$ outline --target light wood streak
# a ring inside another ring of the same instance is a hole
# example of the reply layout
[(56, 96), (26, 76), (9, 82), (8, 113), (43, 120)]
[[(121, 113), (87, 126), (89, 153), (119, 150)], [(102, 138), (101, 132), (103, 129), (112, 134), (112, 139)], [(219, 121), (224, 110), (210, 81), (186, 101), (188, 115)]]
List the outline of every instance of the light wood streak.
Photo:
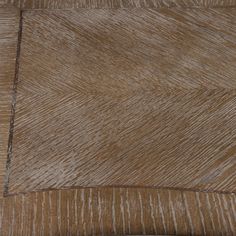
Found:
[[(230, 201), (236, 201), (235, 194), (197, 193), (185, 191), (144, 189), (140, 188), (95, 188), (93, 189), (87, 188), (85, 189), (63, 190), (57, 190), (45, 192), (31, 193), (4, 198), (3, 209), (2, 236), (9, 235), (25, 236), (30, 235), (103, 235), (147, 234), (206, 235), (233, 235), (236, 231), (236, 223), (235, 212), (233, 212), (230, 205)], [(160, 225), (160, 221), (163, 221), (164, 228)], [(82, 217), (75, 218), (75, 214)], [(24, 213), (22, 215), (22, 209), (24, 209)], [(102, 207), (98, 206), (102, 203)], [(122, 221), (122, 214), (124, 218)]]

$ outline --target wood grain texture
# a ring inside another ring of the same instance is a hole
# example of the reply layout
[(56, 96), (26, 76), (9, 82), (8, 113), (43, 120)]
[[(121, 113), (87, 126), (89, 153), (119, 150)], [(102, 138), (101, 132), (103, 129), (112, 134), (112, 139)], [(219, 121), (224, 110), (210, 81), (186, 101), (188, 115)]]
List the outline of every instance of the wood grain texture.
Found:
[(0, 199), (2, 196), (4, 183), (3, 185), (6, 167), (7, 155), (8, 143), (10, 124), (11, 109), (13, 84), (15, 73), (15, 67), (17, 43), (17, 39), (19, 23), (19, 11), (15, 9), (0, 9)]
[[(141, 35), (140, 23), (134, 24), (138, 17), (128, 13), (134, 19), (129, 21), (134, 34), (128, 37), (123, 28), (128, 26), (115, 18), (109, 26), (108, 21), (101, 19), (108, 29), (102, 29), (101, 23), (88, 26), (89, 17), (101, 18), (107, 12), (95, 13), (79, 12), (86, 22), (78, 23), (78, 12), (73, 12), (71, 19), (68, 12), (51, 13), (53, 12), (25, 13), (23, 39), (17, 105), (16, 127), (14, 136), (19, 154), (33, 157), (30, 164), (24, 165), (29, 159), (19, 159), (15, 163), (13, 155), (12, 170), (21, 178), (28, 175), (23, 186), (27, 192), (48, 185), (42, 179), (43, 174), (53, 187), (66, 186), (65, 177), (76, 184), (73, 174), (66, 172), (72, 165), (65, 157), (61, 159), (58, 153), (64, 155), (67, 147), (73, 150), (67, 157), (72, 159), (72, 163), (78, 156), (78, 144), (82, 141), (86, 145), (90, 137), (94, 147), (87, 146), (90, 154), (101, 155), (104, 159), (95, 157), (92, 161), (106, 162), (113, 154), (125, 149), (124, 165), (129, 158), (138, 157), (137, 163), (143, 159), (138, 155), (144, 155), (146, 164), (143, 160), (139, 173), (129, 173), (125, 176), (112, 175), (111, 181), (130, 181), (124, 178), (131, 174), (134, 180), (146, 174), (140, 174), (156, 154), (165, 156), (169, 161), (159, 159), (166, 171), (161, 177), (165, 185), (169, 180), (170, 186), (179, 181), (189, 188), (193, 186), (202, 190), (221, 191), (235, 191), (235, 88), (234, 75), (235, 25), (234, 10), (220, 10), (198, 10), (187, 14), (186, 21), (182, 22), (183, 18), (172, 23), (178, 27), (171, 36), (177, 39), (168, 43), (168, 27), (158, 27), (176, 14), (181, 15), (182, 10), (154, 12), (162, 18), (159, 24), (154, 21), (156, 28), (163, 34), (168, 46), (155, 47), (155, 42), (146, 41)], [(66, 190), (53, 190), (9, 196), (2, 199), (0, 195), (0, 235), (16, 236), (21, 235), (131, 235), (155, 234), (200, 235), (236, 235), (236, 193), (221, 193), (145, 188), (111, 188), (82, 188)], [(7, 153), (7, 139), (9, 135), (10, 103), (16, 51), (17, 31), (19, 24), (19, 14), (16, 10), (0, 9), (0, 163), (0, 174), (3, 175)], [(175, 48), (183, 39), (175, 36), (182, 30), (192, 35), (195, 40), (181, 52), (165, 54), (164, 62), (174, 62), (171, 58), (181, 54), (177, 67), (167, 79), (161, 67), (158, 68), (162, 79), (159, 79), (152, 63), (160, 49)], [(39, 179), (39, 186), (31, 174), (19, 175), (18, 169), (35, 171)], [(118, 167), (113, 163), (120, 161), (116, 155), (113, 162), (108, 161), (104, 173), (109, 175), (110, 169)], [(197, 60), (184, 61), (186, 51), (195, 48), (188, 56), (192, 59), (196, 55)], [(103, 182), (103, 178), (97, 180), (86, 172), (84, 180)], [(12, 189), (20, 189), (15, 179), (11, 179)], [(205, 56), (206, 67), (199, 69), (200, 61)], [(202, 51), (198, 54), (195, 47), (200, 48), (205, 45), (206, 55)], [(148, 82), (141, 76), (144, 70), (148, 71)], [(188, 174), (196, 179), (184, 180), (182, 174)], [(41, 167), (46, 167), (46, 163), (40, 162), (42, 157), (49, 165), (49, 172)], [(62, 176), (50, 178), (59, 169)], [(92, 67), (80, 62), (81, 55)], [(156, 34), (147, 26), (151, 39)], [(201, 78), (192, 77), (199, 70)], [(218, 52), (221, 56), (221, 61), (216, 60)], [(104, 69), (99, 74), (99, 70), (94, 64)], [(101, 146), (96, 150), (96, 146), (102, 139)], [(92, 36), (90, 30), (98, 27)], [(43, 153), (57, 156), (44, 157)], [(121, 10), (120, 17), (127, 20)], [(63, 68), (56, 75), (55, 72), (59, 67)], [(149, 13), (144, 13), (145, 19), (149, 18)], [(87, 74), (88, 80), (80, 80)], [(146, 185), (151, 179), (143, 179)], [(54, 33), (50, 28), (56, 25)], [(147, 44), (155, 50), (148, 50)], [(106, 63), (99, 63), (102, 57)], [(118, 74), (112, 74), (114, 67)], [(173, 169), (170, 176), (170, 162)], [(28, 73), (34, 75), (30, 80)], [(153, 144), (159, 140), (158, 147)], [(137, 66), (131, 59), (138, 61)], [(204, 73), (205, 69), (213, 74)], [(40, 161), (35, 164), (36, 156)], [(146, 49), (151, 55), (145, 55)], [(188, 72), (192, 76), (184, 77)], [(174, 159), (175, 154), (178, 159), (181, 163)], [(130, 40), (131, 45), (124, 45)], [(185, 72), (178, 72), (181, 67)], [(212, 44), (206, 42), (208, 37)], [(127, 70), (129, 65), (133, 71)], [(49, 149), (45, 143), (51, 144)], [(161, 37), (153, 38), (160, 41)], [(193, 21), (187, 24), (193, 16)], [(30, 25), (36, 27), (30, 30)], [(82, 139), (88, 135), (87, 140)]]
[(236, 229), (236, 213), (235, 208), (236, 198), (235, 194), (200, 193), (196, 192), (146, 189), (138, 188), (88, 188), (84, 189), (64, 190), (31, 193), (4, 198), (2, 217), (2, 236), (9, 235), (25, 236), (36, 235), (104, 235), (148, 234), (193, 235), (235, 235)]
[(64, 9), (87, 8), (130, 8), (165, 8), (174, 7), (193, 8), (198, 7), (196, 8), (202, 7), (206, 8), (213, 7), (213, 8), (218, 7), (236, 7), (236, 0), (32, 0), (2, 0), (5, 4), (9, 5), (13, 5), (18, 7), (22, 9)]
[(74, 186), (140, 186), (185, 188), (212, 191), (235, 192), (236, 188), (235, 170), (236, 106), (236, 39), (236, 9), (226, 9), (210, 10), (198, 9), (185, 12), (180, 9), (147, 10), (143, 9), (121, 10), (97, 10), (61, 11), (30, 11), (24, 13), (19, 78), (12, 157), (9, 173), (8, 194), (44, 189), (63, 188)]

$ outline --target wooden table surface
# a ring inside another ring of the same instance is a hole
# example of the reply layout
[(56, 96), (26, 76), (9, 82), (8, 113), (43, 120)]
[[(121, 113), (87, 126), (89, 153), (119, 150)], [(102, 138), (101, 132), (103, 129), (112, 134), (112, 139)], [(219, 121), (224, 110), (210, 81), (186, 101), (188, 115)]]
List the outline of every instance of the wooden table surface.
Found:
[(33, 0), (0, 0), (0, 201), (0, 225), (1, 235), (144, 235), (236, 235), (236, 0), (185, 0)]

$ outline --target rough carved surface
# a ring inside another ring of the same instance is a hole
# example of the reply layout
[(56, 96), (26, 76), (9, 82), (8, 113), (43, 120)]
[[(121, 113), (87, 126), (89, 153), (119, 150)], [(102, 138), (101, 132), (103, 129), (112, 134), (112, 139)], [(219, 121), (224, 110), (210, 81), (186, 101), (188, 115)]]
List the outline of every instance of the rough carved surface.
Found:
[(51, 188), (61, 188), (75, 186), (146, 186), (185, 188), (216, 191), (235, 192), (235, 181), (236, 95), (235, 91), (236, 85), (236, 42), (235, 9), (204, 10), (200, 9), (186, 11), (179, 9), (147, 10), (143, 9), (121, 10), (97, 10), (61, 11), (39, 11), (25, 12), (23, 16), (23, 28), (17, 101), (13, 142), (13, 149), (8, 188), (9, 194)]
[(138, 234), (142, 235), (146, 234), (195, 235), (235, 235), (236, 229), (236, 198), (234, 194), (201, 193), (197, 192), (162, 190), (135, 188), (89, 188), (85, 189), (49, 191), (9, 197), (4, 199), (2, 216), (3, 214), (3, 220), (2, 235), (15, 235), (20, 236), (43, 235), (113, 235)]

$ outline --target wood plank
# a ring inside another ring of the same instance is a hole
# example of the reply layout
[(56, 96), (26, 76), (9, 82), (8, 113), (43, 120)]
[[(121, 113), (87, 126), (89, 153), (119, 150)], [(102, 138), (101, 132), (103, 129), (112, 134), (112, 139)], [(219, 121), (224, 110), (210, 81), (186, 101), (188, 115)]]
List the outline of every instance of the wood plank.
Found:
[(12, 97), (13, 83), (15, 75), (15, 66), (16, 58), (17, 44), (19, 24), (19, 11), (15, 9), (4, 9), (0, 8), (0, 200), (2, 197), (4, 185), (4, 178), (5, 174), (8, 148), (8, 143), (10, 124), (11, 109)]
[[(140, 188), (88, 188), (84, 189), (59, 190), (31, 193), (4, 198), (4, 209), (1, 235), (15, 235), (19, 236), (36, 235), (110, 235), (120, 235), (147, 234), (156, 235), (160, 234), (169, 235), (233, 235), (236, 231), (235, 204), (236, 198), (236, 194), (225, 194), (192, 192), (186, 191), (146, 189)], [(163, 227), (157, 227), (160, 223), (164, 225), (165, 229), (163, 233)], [(209, 221), (214, 222), (214, 226), (210, 227)]]
[(44, 189), (65, 188), (73, 186), (135, 186), (181, 188), (214, 191), (235, 192), (236, 188), (235, 172), (236, 168), (235, 148), (236, 116), (236, 66), (236, 9), (193, 9), (186, 11), (174, 8), (157, 10), (143, 9), (105, 10), (51, 11), (25, 11), (23, 17), (23, 31), (14, 135), (12, 143), (13, 147), (13, 157), (11, 162), (8, 189), (8, 194)]
[(65, 9), (88, 8), (161, 8), (178, 7), (189, 8), (198, 7), (196, 8), (202, 7), (207, 8), (211, 7), (215, 8), (222, 7), (236, 7), (236, 0), (33, 0), (35, 1), (29, 0), (2, 0), (5, 4), (12, 5), (16, 6), (22, 9)]

